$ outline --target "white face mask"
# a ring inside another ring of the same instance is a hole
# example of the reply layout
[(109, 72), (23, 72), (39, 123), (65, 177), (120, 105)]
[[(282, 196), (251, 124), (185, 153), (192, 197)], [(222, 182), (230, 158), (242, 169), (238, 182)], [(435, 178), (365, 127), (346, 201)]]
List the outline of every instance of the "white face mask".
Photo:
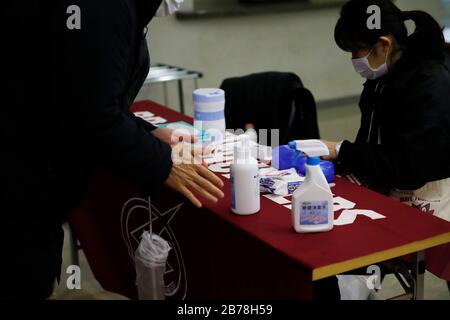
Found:
[(374, 80), (379, 78), (387, 74), (388, 72), (388, 67), (387, 62), (389, 53), (386, 54), (386, 58), (384, 64), (383, 64), (379, 67), (376, 69), (372, 68), (370, 65), (368, 58), (371, 54), (374, 48), (372, 48), (367, 56), (361, 58), (353, 59), (352, 60), (353, 65), (357, 73), (359, 73), (362, 77), (367, 79)]
[(156, 17), (165, 17), (170, 15), (179, 10), (180, 7), (184, 0), (163, 0), (160, 6), (155, 14)]

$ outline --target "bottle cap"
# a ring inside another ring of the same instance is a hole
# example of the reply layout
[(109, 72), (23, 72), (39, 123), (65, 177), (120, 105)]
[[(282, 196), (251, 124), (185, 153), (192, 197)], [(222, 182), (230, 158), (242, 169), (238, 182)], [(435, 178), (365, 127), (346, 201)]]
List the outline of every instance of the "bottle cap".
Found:
[(201, 88), (203, 89), (198, 89), (193, 92), (193, 99), (194, 103), (216, 103), (225, 101), (225, 93), (223, 90), (214, 88)]

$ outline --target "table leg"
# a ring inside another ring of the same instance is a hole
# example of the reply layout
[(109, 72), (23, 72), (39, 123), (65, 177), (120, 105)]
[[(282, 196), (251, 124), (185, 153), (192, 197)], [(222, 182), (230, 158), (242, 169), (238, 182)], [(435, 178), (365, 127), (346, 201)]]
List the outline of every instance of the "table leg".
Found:
[(179, 98), (180, 104), (180, 111), (184, 116), (185, 112), (184, 103), (184, 98), (182, 82), (183, 81), (179, 80), (178, 83)]
[(424, 287), (425, 265), (425, 252), (421, 251), (413, 254), (412, 257), (412, 264), (411, 273), (413, 277), (415, 286), (414, 287), (414, 291), (413, 300), (424, 300)]

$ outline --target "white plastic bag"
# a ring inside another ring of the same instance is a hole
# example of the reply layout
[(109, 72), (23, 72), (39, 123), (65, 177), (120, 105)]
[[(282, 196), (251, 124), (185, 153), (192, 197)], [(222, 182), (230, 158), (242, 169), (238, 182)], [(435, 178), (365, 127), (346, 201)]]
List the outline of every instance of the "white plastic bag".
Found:
[(165, 300), (165, 288), (164, 277), (168, 255), (171, 248), (168, 242), (157, 235), (148, 233), (150, 232), (145, 231), (139, 246), (136, 251), (135, 256), (136, 273), (137, 275), (136, 282), (138, 289), (139, 300)]
[(428, 183), (418, 190), (393, 190), (390, 195), (392, 198), (396, 199), (405, 204), (417, 208), (423, 212), (432, 214), (435, 216), (450, 222), (450, 178), (441, 180)]

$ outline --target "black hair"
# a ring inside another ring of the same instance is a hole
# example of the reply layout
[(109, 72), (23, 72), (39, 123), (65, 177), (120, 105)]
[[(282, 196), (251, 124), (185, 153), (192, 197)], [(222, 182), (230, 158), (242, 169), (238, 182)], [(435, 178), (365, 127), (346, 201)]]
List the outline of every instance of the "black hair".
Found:
[[(402, 11), (390, 0), (349, 0), (343, 7), (341, 11), (340, 17), (335, 28), (335, 40), (338, 46), (345, 51), (349, 52), (364, 49), (371, 49), (378, 41), (380, 37), (389, 35), (393, 36), (397, 44), (402, 48), (409, 45), (414, 46), (419, 50), (425, 49), (432, 49), (443, 50), (445, 42), (441, 27), (437, 21), (430, 15), (423, 11)], [(367, 12), (368, 8), (373, 5), (379, 6), (381, 13), (381, 28), (371, 30), (367, 25), (367, 21), (370, 16)], [(415, 32), (409, 36), (405, 23), (408, 20), (412, 20), (416, 26)]]

